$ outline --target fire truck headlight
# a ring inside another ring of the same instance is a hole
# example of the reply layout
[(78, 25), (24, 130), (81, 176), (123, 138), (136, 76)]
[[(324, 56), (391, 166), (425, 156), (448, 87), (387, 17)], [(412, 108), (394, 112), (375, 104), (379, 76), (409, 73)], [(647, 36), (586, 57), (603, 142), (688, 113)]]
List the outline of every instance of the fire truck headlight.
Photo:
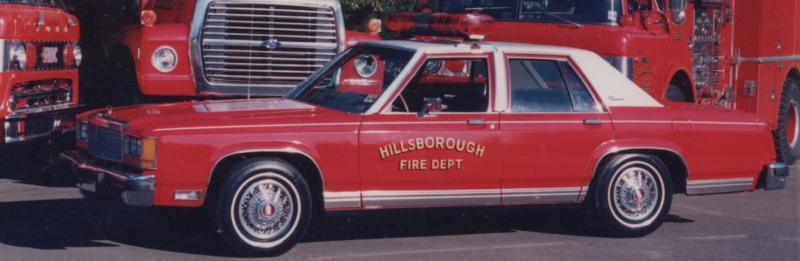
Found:
[(356, 72), (360, 77), (365, 78), (370, 78), (376, 73), (377, 69), (377, 61), (373, 56), (369, 55), (359, 55), (355, 60), (354, 64)]
[(605, 60), (623, 74), (630, 79), (633, 79), (633, 60), (631, 57), (617, 56), (603, 56), (604, 61)]
[(75, 42), (72, 44), (73, 48), (73, 53), (74, 61), (76, 66), (80, 66), (82, 61), (82, 51), (79, 42)]
[(170, 72), (175, 69), (178, 63), (178, 60), (176, 52), (172, 47), (166, 46), (161, 46), (154, 52), (151, 59), (152, 65), (155, 69), (162, 73), (166, 73)]
[(11, 47), (10, 59), (11, 57), (9, 68), (16, 69), (23, 69), (27, 67), (27, 57), (26, 46), (23, 42), (18, 42)]

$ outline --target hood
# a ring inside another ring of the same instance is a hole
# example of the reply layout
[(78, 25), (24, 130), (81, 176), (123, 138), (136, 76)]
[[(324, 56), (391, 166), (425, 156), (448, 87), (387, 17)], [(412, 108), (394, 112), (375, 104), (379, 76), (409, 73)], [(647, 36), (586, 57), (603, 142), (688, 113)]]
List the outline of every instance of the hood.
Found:
[(117, 122), (124, 123), (128, 132), (136, 134), (141, 134), (152, 131), (161, 131), (179, 129), (203, 128), (217, 126), (242, 126), (264, 124), (285, 124), (312, 123), (323, 118), (338, 118), (330, 116), (343, 116), (349, 114), (286, 99), (256, 99), (254, 100), (241, 100), (219, 101), (189, 102), (166, 104), (152, 104), (129, 107), (110, 108), (91, 111), (79, 116), (80, 120), (96, 118), (112, 119)]
[(73, 41), (78, 41), (80, 31), (78, 19), (64, 10), (59, 8), (20, 4), (9, 4), (5, 3), (0, 5), (0, 38), (5, 39), (23, 40), (62, 41), (68, 40)]

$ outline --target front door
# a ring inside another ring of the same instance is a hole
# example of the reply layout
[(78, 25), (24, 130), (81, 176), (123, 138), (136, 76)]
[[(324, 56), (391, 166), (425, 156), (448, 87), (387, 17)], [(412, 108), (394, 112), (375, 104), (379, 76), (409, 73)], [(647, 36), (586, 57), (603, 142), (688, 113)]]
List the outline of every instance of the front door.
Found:
[(423, 59), (424, 63), (402, 90), (398, 92), (382, 112), (365, 117), (360, 135), (360, 162), (362, 182), (362, 199), (366, 208), (377, 208), (497, 205), (500, 199), (499, 152), (497, 145), (498, 114), (491, 111), (493, 86), (492, 82), (491, 56), (470, 54), (462, 56), (434, 56)]

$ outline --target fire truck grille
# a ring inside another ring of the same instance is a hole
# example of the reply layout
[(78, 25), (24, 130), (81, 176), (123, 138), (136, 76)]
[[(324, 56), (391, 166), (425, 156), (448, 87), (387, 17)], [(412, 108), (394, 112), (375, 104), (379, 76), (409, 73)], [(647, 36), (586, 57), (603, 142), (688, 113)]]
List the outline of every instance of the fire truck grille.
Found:
[(121, 131), (90, 124), (88, 127), (88, 152), (94, 156), (103, 159), (118, 162), (122, 162), (123, 159), (122, 150), (123, 137)]
[(339, 46), (339, 39), (336, 14), (333, 8), (319, 5), (301, 5), (247, 2), (238, 1), (232, 2), (218, 2), (210, 3), (204, 23), (202, 38), (202, 54), (205, 78), (209, 83), (227, 86), (289, 88), (296, 86), (334, 57)]

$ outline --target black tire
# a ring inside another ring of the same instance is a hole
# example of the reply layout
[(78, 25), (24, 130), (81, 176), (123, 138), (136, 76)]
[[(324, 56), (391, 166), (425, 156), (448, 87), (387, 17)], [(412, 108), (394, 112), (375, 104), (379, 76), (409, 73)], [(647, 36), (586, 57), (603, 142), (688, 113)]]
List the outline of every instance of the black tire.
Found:
[[(777, 154), (783, 162), (790, 164), (794, 163), (800, 156), (800, 139), (794, 139), (794, 145), (788, 137), (788, 132), (796, 126), (787, 126), (791, 124), (790, 114), (791, 107), (798, 108), (800, 105), (800, 84), (795, 80), (788, 77), (784, 84), (781, 99), (778, 115), (778, 127), (774, 136), (776, 145)], [(800, 133), (795, 132), (794, 135), (800, 135)]]
[(692, 103), (692, 100), (688, 98), (691, 95), (688, 95), (681, 90), (679, 86), (672, 84), (671, 83), (668, 87), (666, 95), (666, 99), (670, 101)]
[[(218, 230), (225, 240), (236, 253), (243, 256), (277, 256), (288, 251), (302, 239), (310, 224), (312, 208), (311, 193), (307, 182), (298, 170), (290, 164), (282, 160), (274, 158), (257, 158), (243, 161), (236, 164), (232, 167), (220, 191), (216, 212)], [(273, 219), (278, 212), (285, 214), (277, 217), (277, 225), (272, 226), (266, 233), (276, 230), (275, 235), (258, 235), (259, 231), (253, 231), (254, 227), (263, 226), (268, 226), (269, 222), (261, 220), (255, 220), (255, 224), (251, 223), (254, 219)], [(270, 198), (274, 200), (273, 196), (277, 194), (281, 202), (271, 201), (278, 204), (263, 204), (263, 197), (268, 190)]]
[[(598, 174), (591, 198), (594, 212), (602, 222), (608, 232), (618, 236), (631, 236), (636, 237), (646, 235), (656, 230), (664, 221), (667, 217), (671, 206), (672, 198), (672, 182), (668, 170), (661, 160), (653, 156), (641, 154), (625, 154), (616, 156), (607, 163)], [(630, 217), (623, 213), (626, 206), (621, 201), (622, 195), (616, 193), (615, 185), (619, 182), (628, 183), (621, 179), (623, 175), (636, 170), (640, 171), (638, 176), (649, 176), (645, 172), (650, 173), (650, 180), (653, 185), (651, 189), (643, 188), (636, 189), (637, 193), (631, 193), (626, 195), (632, 197), (630, 202), (637, 202), (636, 196), (644, 206), (641, 217)], [(649, 211), (647, 205), (653, 205)], [(657, 194), (652, 192), (657, 190)]]

